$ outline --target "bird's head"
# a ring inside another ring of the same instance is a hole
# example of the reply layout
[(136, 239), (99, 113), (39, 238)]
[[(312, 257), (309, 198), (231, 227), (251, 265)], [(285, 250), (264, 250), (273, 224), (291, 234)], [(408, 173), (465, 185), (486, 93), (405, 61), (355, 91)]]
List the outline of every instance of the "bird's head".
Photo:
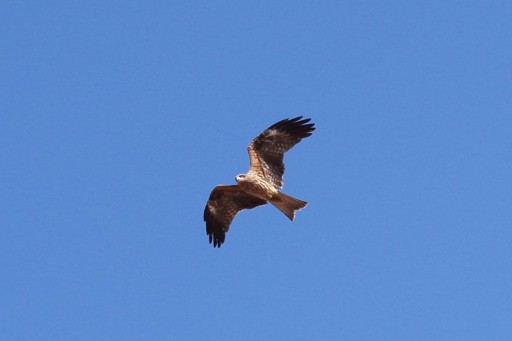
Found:
[(237, 183), (238, 183), (242, 182), (246, 180), (246, 174), (240, 174), (235, 177), (237, 178), (235, 178)]

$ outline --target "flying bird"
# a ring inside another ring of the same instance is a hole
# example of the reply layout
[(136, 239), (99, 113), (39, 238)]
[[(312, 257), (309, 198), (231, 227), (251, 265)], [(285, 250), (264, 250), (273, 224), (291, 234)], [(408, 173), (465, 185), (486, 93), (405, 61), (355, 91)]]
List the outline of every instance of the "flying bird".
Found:
[(240, 174), (236, 176), (237, 185), (220, 185), (215, 187), (210, 195), (204, 210), (204, 220), (206, 224), (206, 232), (209, 237), (209, 242), (215, 247), (219, 247), (225, 242), (225, 235), (228, 231), (231, 223), (238, 212), (245, 209), (250, 209), (270, 202), (291, 220), (295, 218), (295, 212), (305, 207), (307, 202), (289, 196), (280, 191), (283, 186), (284, 162), (284, 153), (305, 138), (311, 135), (315, 128), (313, 123), (307, 123), (312, 119), (304, 119), (300, 116), (295, 118), (282, 120), (272, 125), (255, 138), (248, 146), (248, 152), (250, 160), (250, 168), (246, 174)]

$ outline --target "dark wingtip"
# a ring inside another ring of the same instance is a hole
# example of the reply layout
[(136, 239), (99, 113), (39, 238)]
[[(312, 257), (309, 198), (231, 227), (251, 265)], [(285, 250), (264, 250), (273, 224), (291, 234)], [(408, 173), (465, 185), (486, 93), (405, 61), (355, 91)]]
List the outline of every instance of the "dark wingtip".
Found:
[(225, 239), (225, 233), (224, 229), (213, 217), (208, 209), (206, 205), (203, 218), (206, 223), (206, 234), (208, 235), (209, 243), (213, 245), (214, 249), (216, 247), (220, 248), (223, 243), (224, 243)]
[(208, 235), (209, 239), (209, 242), (211, 245), (212, 243), (214, 248), (220, 248), (223, 242), (219, 239), (215, 238), (214, 234), (213, 233)]
[(218, 225), (217, 227), (215, 222), (213, 222), (207, 221), (207, 225), (206, 232), (208, 236), (210, 245), (211, 244), (213, 244), (213, 247), (219, 247), (219, 249), (224, 242), (225, 238), (225, 232)]
[(289, 118), (281, 120), (267, 129), (277, 129), (285, 131), (293, 135), (298, 137), (303, 138), (311, 136), (313, 131), (316, 129), (314, 123), (307, 123), (311, 121), (311, 118), (307, 118), (303, 119), (303, 116), (299, 116), (294, 118), (289, 119)]

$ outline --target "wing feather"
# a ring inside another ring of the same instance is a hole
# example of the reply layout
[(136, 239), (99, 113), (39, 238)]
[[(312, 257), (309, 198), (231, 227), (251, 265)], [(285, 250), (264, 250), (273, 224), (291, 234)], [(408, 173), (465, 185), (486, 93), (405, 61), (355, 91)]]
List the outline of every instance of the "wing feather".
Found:
[(238, 212), (244, 209), (251, 209), (257, 206), (266, 204), (268, 202), (251, 195), (241, 190), (237, 184), (230, 186), (218, 186), (213, 189), (204, 210), (204, 220), (206, 223), (206, 232), (209, 237), (209, 242), (215, 247), (220, 247), (225, 239), (225, 235), (228, 231), (232, 221)]
[(250, 160), (250, 170), (248, 171), (263, 177), (273, 184), (277, 189), (281, 189), (283, 185), (283, 175), (285, 170), (284, 161), (284, 153), (290, 149), (304, 138), (311, 136), (312, 132), (315, 128), (313, 123), (308, 123), (311, 119), (304, 119), (300, 116), (292, 119), (285, 119), (278, 122), (269, 127), (258, 136), (249, 144), (248, 149)]

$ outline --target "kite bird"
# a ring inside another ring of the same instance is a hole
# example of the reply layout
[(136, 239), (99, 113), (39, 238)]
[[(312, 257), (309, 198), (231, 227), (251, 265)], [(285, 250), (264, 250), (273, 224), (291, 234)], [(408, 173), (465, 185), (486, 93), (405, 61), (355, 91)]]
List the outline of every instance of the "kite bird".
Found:
[(285, 152), (305, 138), (311, 135), (315, 128), (313, 123), (308, 123), (311, 119), (304, 119), (300, 116), (292, 119), (284, 119), (272, 125), (255, 138), (248, 146), (248, 152), (250, 160), (250, 168), (247, 174), (240, 174), (236, 176), (237, 185), (220, 185), (214, 188), (209, 197), (204, 212), (204, 220), (206, 224), (206, 232), (209, 237), (209, 241), (215, 247), (220, 247), (225, 240), (225, 236), (232, 221), (238, 212), (244, 209), (250, 209), (270, 202), (291, 220), (295, 218), (295, 212), (305, 207), (308, 203), (289, 196), (279, 191), (283, 186), (283, 174), (285, 169), (283, 161)]

